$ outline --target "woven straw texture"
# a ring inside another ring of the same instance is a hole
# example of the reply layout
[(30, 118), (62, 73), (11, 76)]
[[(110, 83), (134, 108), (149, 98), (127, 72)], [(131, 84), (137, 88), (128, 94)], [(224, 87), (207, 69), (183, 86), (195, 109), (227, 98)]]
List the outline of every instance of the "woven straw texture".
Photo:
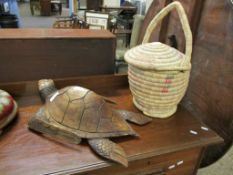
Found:
[[(127, 52), (125, 55), (125, 59), (129, 64), (128, 74), (130, 87), (133, 97), (133, 102), (137, 108), (141, 110), (145, 114), (152, 117), (165, 118), (170, 116), (175, 113), (177, 109), (177, 105), (183, 97), (186, 91), (188, 84), (190, 74), (191, 64), (190, 62), (192, 49), (192, 36), (186, 15), (182, 6), (179, 2), (173, 2), (158, 13), (151, 22), (148, 27), (142, 45), (135, 47)], [(174, 8), (178, 11), (178, 12), (185, 35), (186, 41), (186, 50), (185, 55), (177, 50), (159, 42), (147, 43), (150, 37), (151, 33), (160, 21)]]

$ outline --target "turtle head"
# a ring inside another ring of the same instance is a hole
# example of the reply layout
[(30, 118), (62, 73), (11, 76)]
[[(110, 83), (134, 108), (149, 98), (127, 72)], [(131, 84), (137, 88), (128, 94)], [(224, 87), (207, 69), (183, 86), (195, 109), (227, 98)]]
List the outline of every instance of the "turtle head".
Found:
[(58, 90), (56, 88), (54, 82), (52, 79), (42, 79), (38, 81), (38, 87), (39, 91), (42, 101), (44, 101), (55, 92)]

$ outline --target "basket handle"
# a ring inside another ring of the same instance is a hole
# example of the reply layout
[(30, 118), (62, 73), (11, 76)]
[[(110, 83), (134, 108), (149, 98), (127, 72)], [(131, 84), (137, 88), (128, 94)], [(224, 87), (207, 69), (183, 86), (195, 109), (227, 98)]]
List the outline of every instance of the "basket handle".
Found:
[(188, 20), (185, 12), (180, 2), (176, 1), (172, 3), (171, 3), (161, 10), (152, 20), (149, 25), (147, 29), (142, 43), (144, 44), (149, 42), (150, 37), (153, 31), (161, 20), (172, 10), (175, 8), (177, 10), (179, 17), (181, 21), (182, 26), (184, 33), (186, 41), (186, 45), (185, 54), (187, 58), (187, 60), (185, 60), (190, 62), (191, 58), (192, 50), (192, 35)]

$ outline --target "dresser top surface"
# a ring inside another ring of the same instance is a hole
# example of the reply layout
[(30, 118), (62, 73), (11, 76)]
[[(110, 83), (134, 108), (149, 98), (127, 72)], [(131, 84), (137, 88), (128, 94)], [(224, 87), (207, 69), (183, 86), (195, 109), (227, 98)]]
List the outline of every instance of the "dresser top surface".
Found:
[(27, 29), (8, 29), (0, 30), (0, 40), (3, 39), (42, 39), (47, 38), (52, 39), (69, 38), (100, 38), (104, 39), (109, 38), (115, 38), (115, 37), (110, 31), (104, 30), (99, 30), (79, 29), (49, 29), (37, 28), (35, 29), (29, 28)]
[[(85, 140), (79, 145), (70, 144), (65, 142), (52, 139), (28, 130), (27, 123), (29, 119), (42, 105), (39, 96), (35, 94), (36, 88), (36, 82), (17, 83), (0, 85), (0, 88), (7, 90), (14, 95), (20, 107), (18, 115), (16, 120), (7, 127), (0, 139), (0, 172), (4, 172), (5, 175), (21, 174), (25, 175), (30, 174), (65, 174), (83, 172), (109, 166), (121, 166), (109, 162), (97, 156), (90, 148)], [(143, 159), (192, 148), (205, 146), (222, 142), (222, 139), (214, 132), (211, 129), (201, 128), (206, 127), (187, 111), (183, 108), (179, 107), (177, 112), (171, 117), (167, 119), (155, 119), (149, 124), (145, 126), (139, 126), (131, 124), (133, 128), (141, 137), (124, 137), (111, 139), (116, 143), (123, 147), (130, 162), (136, 160)], [(117, 102), (116, 108), (139, 112), (134, 106), (132, 102), (132, 97), (128, 87), (126, 76), (102, 76), (104, 77), (78, 78), (75, 80), (59, 80), (55, 82), (59, 88), (64, 86), (77, 84), (88, 88)]]

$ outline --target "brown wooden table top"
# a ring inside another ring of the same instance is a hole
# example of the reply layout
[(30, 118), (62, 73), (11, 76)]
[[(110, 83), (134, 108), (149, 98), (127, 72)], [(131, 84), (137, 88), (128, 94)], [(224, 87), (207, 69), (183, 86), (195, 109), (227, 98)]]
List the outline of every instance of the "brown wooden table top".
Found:
[(48, 38), (52, 39), (67, 38), (103, 38), (101, 39), (108, 38), (115, 38), (115, 37), (110, 31), (104, 30), (99, 30), (79, 29), (46, 29), (40, 28), (34, 29), (27, 28), (29, 29), (12, 29), (0, 30), (0, 39), (39, 39)]
[[(27, 82), (25, 83), (16, 83), (9, 85), (0, 85), (0, 89), (5, 89), (15, 96), (17, 101), (20, 106), (18, 116), (16, 120), (7, 127), (0, 139), (0, 174), (9, 175), (20, 175), (59, 174), (68, 174), (82, 172), (112, 165), (117, 166), (121, 166), (104, 160), (96, 155), (90, 148), (85, 141), (78, 145), (70, 144), (37, 134), (28, 130), (27, 125), (28, 119), (38, 110), (41, 105), (40, 99), (36, 93), (36, 82)], [(207, 131), (201, 129), (202, 124), (199, 121), (183, 108), (179, 108), (176, 114), (167, 119), (155, 119), (149, 124), (143, 127), (130, 124), (139, 134), (140, 138), (130, 137), (118, 138), (113, 140), (124, 148), (128, 156), (129, 162), (135, 160), (142, 159), (191, 148), (204, 146), (221, 142), (221, 138), (211, 130)], [(117, 102), (117, 108), (126, 109), (133, 111), (138, 111), (132, 104), (132, 98), (128, 86), (126, 76), (104, 76), (100, 77), (81, 78), (66, 80), (59, 80), (55, 83), (59, 88), (63, 86), (78, 84), (96, 91), (96, 92), (111, 98)], [(191, 134), (190, 130), (197, 131), (197, 135)]]

